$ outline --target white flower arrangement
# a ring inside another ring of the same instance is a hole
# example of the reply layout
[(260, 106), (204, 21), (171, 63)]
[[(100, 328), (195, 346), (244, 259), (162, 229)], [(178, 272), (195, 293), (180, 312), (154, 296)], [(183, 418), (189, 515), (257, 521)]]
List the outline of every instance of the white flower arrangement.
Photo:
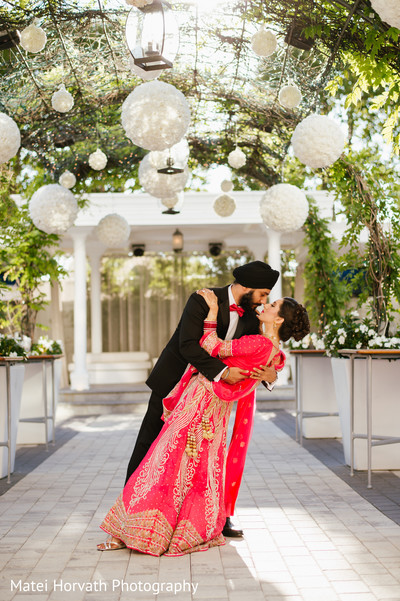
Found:
[(21, 144), (21, 138), (19, 128), (13, 119), (4, 113), (0, 112), (0, 164), (8, 162), (11, 158), (15, 156)]
[(65, 113), (71, 110), (74, 105), (74, 101), (73, 97), (66, 89), (64, 84), (61, 84), (58, 91), (54, 92), (52, 96), (51, 103), (54, 110), (61, 113)]
[(58, 184), (49, 184), (41, 187), (34, 193), (29, 203), (29, 210), (32, 221), (37, 228), (49, 234), (61, 234), (67, 231), (73, 224), (77, 216), (78, 210), (77, 202), (72, 192), (66, 188)]
[(304, 193), (297, 186), (282, 183), (273, 186), (266, 191), (260, 202), (260, 214), (265, 224), (270, 228), (278, 232), (289, 232), (297, 230), (303, 225), (308, 215), (309, 207), (307, 199)]
[(130, 233), (130, 227), (125, 218), (120, 215), (113, 213), (114, 214), (109, 214), (102, 218), (98, 224), (95, 231), (97, 238), (108, 247), (115, 248), (121, 248), (125, 246), (128, 241)]
[(400, 4), (398, 0), (371, 0), (371, 5), (373, 9), (379, 16), (381, 20), (393, 27), (400, 28)]
[(233, 214), (236, 208), (236, 204), (233, 198), (227, 194), (221, 194), (215, 201), (213, 207), (216, 214), (222, 217), (227, 217)]
[(229, 165), (233, 168), (238, 169), (244, 166), (246, 162), (246, 156), (242, 150), (238, 147), (236, 147), (228, 156), (228, 161)]
[(233, 190), (233, 185), (232, 181), (225, 179), (221, 182), (221, 190), (225, 193), (227, 193)]
[(292, 136), (292, 143), (294, 154), (303, 164), (313, 168), (319, 168), (326, 167), (332, 164), (339, 158), (343, 151), (345, 143), (345, 137), (339, 124), (332, 119), (326, 116), (315, 114), (311, 114), (297, 125)]
[(8, 357), (13, 358), (26, 356), (26, 352), (24, 348), (21, 344), (21, 339), (18, 335), (14, 336), (6, 335), (0, 333), (0, 357)]
[(88, 158), (88, 163), (91, 168), (99, 171), (105, 168), (107, 164), (107, 159), (108, 161), (106, 154), (99, 149), (98, 148), (95, 152), (90, 154)]
[(70, 189), (74, 186), (76, 182), (76, 178), (74, 174), (68, 170), (61, 174), (61, 175), (59, 179), (59, 184), (66, 188)]
[(61, 340), (55, 340), (51, 339), (46, 336), (41, 336), (36, 343), (33, 344), (30, 353), (31, 356), (50, 355), (61, 355), (63, 352), (63, 346)]
[(315, 333), (311, 333), (306, 335), (302, 340), (296, 341), (294, 339), (290, 339), (290, 348), (293, 349), (303, 349), (301, 350), (312, 348), (318, 350), (325, 350), (325, 346), (324, 339), (319, 336)]
[(127, 5), (136, 7), (141, 8), (147, 5), (149, 5), (153, 3), (153, 0), (126, 0), (126, 3)]
[(253, 35), (251, 42), (251, 46), (253, 51), (259, 56), (263, 57), (267, 57), (272, 55), (276, 49), (277, 45), (277, 40), (275, 35), (271, 31), (265, 30), (264, 24), (257, 33)]
[(189, 170), (186, 165), (182, 173), (170, 174), (158, 173), (157, 169), (151, 164), (150, 152), (142, 160), (139, 165), (139, 181), (141, 185), (147, 193), (158, 198), (165, 198), (172, 197), (184, 189), (189, 177)]
[(121, 121), (128, 138), (136, 145), (149, 150), (164, 150), (179, 142), (185, 135), (189, 126), (191, 117), (189, 105), (184, 95), (172, 85), (159, 81), (150, 81), (137, 86), (128, 96), (123, 103)]
[(297, 86), (293, 84), (288, 85), (284, 86), (280, 90), (278, 99), (280, 104), (284, 107), (288, 109), (292, 109), (296, 107), (301, 103), (302, 99), (302, 95), (300, 90)]
[(20, 43), (23, 49), (29, 52), (33, 53), (37, 53), (44, 49), (47, 41), (47, 36), (45, 32), (42, 28), (37, 26), (38, 19), (34, 19), (33, 23), (28, 26), (21, 32)]

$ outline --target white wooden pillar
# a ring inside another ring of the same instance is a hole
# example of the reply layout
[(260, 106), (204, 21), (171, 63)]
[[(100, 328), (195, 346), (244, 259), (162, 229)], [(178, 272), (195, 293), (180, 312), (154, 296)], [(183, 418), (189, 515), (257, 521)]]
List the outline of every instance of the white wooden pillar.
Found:
[(268, 262), (271, 267), (279, 271), (280, 275), (269, 296), (269, 301), (272, 302), (282, 297), (282, 285), (281, 262), (280, 252), (281, 248), (280, 243), (281, 235), (280, 233), (270, 229), (267, 230), (268, 238)]
[(86, 248), (85, 241), (87, 232), (77, 229), (71, 232), (74, 245), (74, 368), (71, 374), (71, 388), (74, 390), (85, 390), (89, 388), (89, 380), (86, 362), (87, 346), (87, 281)]
[(103, 244), (91, 243), (88, 247), (88, 257), (91, 269), (91, 295), (90, 299), (91, 317), (91, 353), (102, 353), (102, 322), (101, 299), (101, 259), (105, 248)]

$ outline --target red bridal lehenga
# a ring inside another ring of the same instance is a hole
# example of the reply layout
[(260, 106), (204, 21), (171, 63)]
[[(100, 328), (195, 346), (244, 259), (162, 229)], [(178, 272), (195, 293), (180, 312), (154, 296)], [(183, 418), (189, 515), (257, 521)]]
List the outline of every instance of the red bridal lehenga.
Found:
[[(244, 466), (245, 455), (251, 434), (255, 404), (255, 389), (259, 382), (249, 378), (236, 385), (211, 382), (189, 365), (182, 378), (164, 401), (164, 426), (143, 460), (128, 482), (101, 524), (103, 530), (124, 542), (127, 547), (155, 556), (177, 556), (225, 544), (222, 532), (227, 516), (233, 508), (237, 495)], [(247, 369), (266, 363), (274, 349), (271, 341), (260, 334), (223, 342), (216, 334), (216, 322), (205, 322), (201, 345), (209, 354), (220, 357), (226, 365)], [(225, 483), (227, 428), (233, 401), (237, 401), (240, 418), (236, 420), (229, 452), (229, 474)], [(285, 355), (281, 351), (272, 359), (278, 371), (284, 366)]]

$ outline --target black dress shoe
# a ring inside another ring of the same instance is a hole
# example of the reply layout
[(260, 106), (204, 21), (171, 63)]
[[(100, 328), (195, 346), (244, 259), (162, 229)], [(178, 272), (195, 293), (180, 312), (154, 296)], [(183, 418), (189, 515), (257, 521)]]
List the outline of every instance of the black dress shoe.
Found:
[(244, 536), (243, 531), (243, 530), (234, 528), (231, 520), (230, 517), (227, 517), (226, 520), (224, 527), (222, 531), (223, 536), (228, 537), (240, 538)]

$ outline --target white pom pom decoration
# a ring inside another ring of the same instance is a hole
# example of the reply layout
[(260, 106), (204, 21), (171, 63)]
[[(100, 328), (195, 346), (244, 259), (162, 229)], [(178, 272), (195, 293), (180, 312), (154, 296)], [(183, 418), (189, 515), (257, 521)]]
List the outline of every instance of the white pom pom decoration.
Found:
[(131, 71), (135, 76), (139, 77), (145, 81), (150, 81), (158, 78), (162, 73), (164, 69), (156, 70), (146, 71), (134, 63), (134, 59), (131, 55), (129, 58), (129, 67)]
[(263, 25), (260, 30), (255, 34), (253, 36), (251, 42), (251, 46), (254, 52), (259, 56), (263, 57), (267, 57), (272, 55), (276, 49), (277, 45), (277, 40), (275, 35), (271, 31), (265, 30)]
[(73, 187), (76, 183), (76, 179), (75, 175), (71, 172), (67, 170), (60, 176), (59, 180), (59, 184), (64, 187), (69, 189)]
[(33, 53), (37, 53), (41, 51), (45, 47), (47, 40), (47, 36), (44, 30), (37, 26), (38, 19), (34, 19), (33, 23), (27, 27), (21, 32), (20, 43), (23, 49), (29, 52)]
[(233, 168), (238, 169), (244, 166), (246, 162), (246, 156), (239, 147), (236, 147), (234, 151), (231, 152), (228, 156), (228, 161), (229, 165)]
[(142, 160), (139, 165), (139, 181), (141, 185), (147, 193), (158, 198), (167, 198), (172, 197), (183, 190), (189, 177), (189, 170), (186, 165), (182, 173), (170, 175), (172, 174), (168, 174), (158, 173), (157, 169), (153, 167), (150, 161), (150, 154), (147, 154)]
[(122, 124), (128, 138), (136, 145), (149, 150), (163, 150), (172, 146), (181, 140), (186, 133), (191, 118), (189, 105), (184, 95), (172, 85), (159, 81), (152, 81), (137, 86), (125, 100), (122, 106)]
[(227, 193), (233, 190), (233, 183), (229, 180), (226, 179), (221, 182), (221, 190), (226, 193)]
[(282, 87), (279, 93), (279, 101), (282, 106), (289, 109), (292, 109), (296, 107), (301, 103), (302, 99), (302, 95), (298, 87), (294, 84), (290, 84)]
[(61, 234), (67, 231), (73, 224), (76, 218), (78, 211), (77, 201), (71, 191), (58, 184), (49, 184), (41, 187), (34, 193), (29, 203), (29, 210), (32, 221), (37, 228), (49, 234)]
[(21, 138), (19, 128), (13, 119), (4, 113), (0, 112), (0, 164), (8, 162), (17, 153), (21, 143)]
[(109, 214), (102, 218), (98, 224), (95, 231), (97, 238), (108, 247), (115, 248), (121, 248), (125, 246), (129, 238), (130, 232), (130, 227), (125, 218), (120, 215), (113, 213), (114, 214)]
[(309, 207), (307, 199), (304, 193), (297, 186), (282, 183), (273, 186), (266, 191), (260, 202), (260, 214), (265, 224), (270, 228), (278, 232), (289, 232), (297, 230), (303, 225), (308, 215)]
[(374, 11), (378, 14), (382, 21), (393, 27), (400, 28), (400, 2), (397, 0), (371, 0), (371, 5)]
[(57, 90), (53, 95), (51, 101), (53, 109), (60, 113), (64, 113), (68, 112), (72, 108), (74, 104), (74, 100), (72, 95), (67, 91), (64, 84), (60, 84), (58, 92)]
[(98, 148), (95, 152), (90, 154), (88, 160), (89, 165), (92, 169), (100, 171), (101, 170), (105, 168), (107, 164), (107, 159), (108, 161), (106, 154), (99, 149)]
[(152, 4), (153, 0), (126, 0), (126, 4), (130, 6), (132, 6), (140, 8), (144, 7), (144, 6)]
[(339, 158), (343, 151), (345, 143), (345, 136), (337, 122), (326, 116), (315, 114), (311, 114), (297, 125), (292, 136), (292, 144), (295, 156), (305, 165), (314, 168), (319, 168), (326, 167), (332, 164)]
[(218, 197), (215, 201), (213, 206), (215, 213), (222, 217), (227, 217), (233, 214), (236, 208), (236, 204), (233, 198), (227, 194), (223, 194)]
[(162, 197), (161, 202), (166, 208), (171, 209), (176, 206), (176, 205), (179, 201), (179, 197), (177, 194), (169, 198), (163, 198)]

